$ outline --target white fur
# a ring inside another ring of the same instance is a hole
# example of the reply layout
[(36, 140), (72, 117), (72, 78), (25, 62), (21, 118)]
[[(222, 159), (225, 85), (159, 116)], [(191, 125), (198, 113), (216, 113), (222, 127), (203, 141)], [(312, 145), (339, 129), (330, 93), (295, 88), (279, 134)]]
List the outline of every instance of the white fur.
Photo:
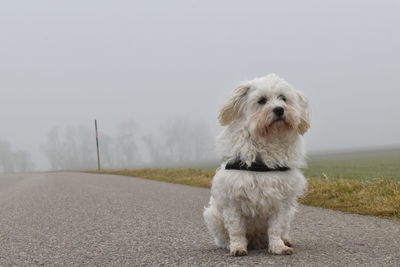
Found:
[[(305, 166), (305, 155), (302, 137), (309, 127), (308, 103), (303, 95), (274, 73), (264, 77), (243, 83), (237, 87), (221, 108), (219, 116), (220, 123), (227, 126), (217, 139), (217, 149), (223, 162), (213, 179), (209, 205), (205, 210), (203, 215), (207, 226), (218, 247), (229, 248), (231, 255), (247, 255), (247, 247), (261, 248), (267, 245), (270, 252), (276, 254), (291, 254), (293, 250), (289, 247), (291, 243), (289, 236), (290, 224), (297, 206), (297, 200), (304, 192), (306, 188), (306, 181), (299, 168)], [(225, 164), (238, 158), (250, 165), (256, 159), (263, 161), (268, 167), (284, 166), (289, 167), (290, 171), (257, 172), (238, 170), (225, 170)], [(277, 121), (277, 116), (272, 110), (277, 107), (282, 107), (284, 111), (284, 121)], [(265, 104), (258, 103), (263, 97), (267, 99)]]

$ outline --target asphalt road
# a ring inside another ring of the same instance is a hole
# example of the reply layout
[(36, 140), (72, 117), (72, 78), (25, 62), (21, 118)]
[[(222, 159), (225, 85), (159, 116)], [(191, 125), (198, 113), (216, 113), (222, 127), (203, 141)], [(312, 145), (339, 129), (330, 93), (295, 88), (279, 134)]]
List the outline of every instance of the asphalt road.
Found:
[(354, 215), (311, 207), (301, 207), (293, 225), (294, 255), (284, 256), (271, 255), (263, 251), (250, 251), (249, 256), (236, 258), (230, 256), (227, 250), (216, 248), (203, 225), (201, 213), (209, 197), (209, 190), (121, 176), (74, 173), (39, 173), (37, 174), (14, 174), (0, 175), (0, 266), (176, 266), (336, 266), (400, 266), (400, 223), (371, 217)]

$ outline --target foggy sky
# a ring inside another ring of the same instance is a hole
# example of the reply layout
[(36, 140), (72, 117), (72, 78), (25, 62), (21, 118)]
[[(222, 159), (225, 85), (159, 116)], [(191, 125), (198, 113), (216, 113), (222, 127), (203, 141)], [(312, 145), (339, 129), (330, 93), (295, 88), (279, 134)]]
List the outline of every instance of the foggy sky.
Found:
[(221, 131), (216, 119), (218, 107), (238, 82), (275, 72), (307, 95), (311, 105), (312, 122), (310, 131), (306, 135), (308, 150), (323, 150), (396, 145), (400, 145), (399, 106), (400, 90), (400, 5), (398, 1), (200, 1), (71, 1), (2, 1), (0, 5), (0, 140), (7, 140), (16, 148), (30, 152), (39, 169), (46, 166), (40, 148), (53, 126), (84, 125), (93, 128), (93, 119), (98, 119), (101, 131), (112, 132), (121, 121), (133, 120), (138, 124), (141, 134), (158, 131), (160, 125), (169, 119), (179, 116), (206, 122), (214, 135)]

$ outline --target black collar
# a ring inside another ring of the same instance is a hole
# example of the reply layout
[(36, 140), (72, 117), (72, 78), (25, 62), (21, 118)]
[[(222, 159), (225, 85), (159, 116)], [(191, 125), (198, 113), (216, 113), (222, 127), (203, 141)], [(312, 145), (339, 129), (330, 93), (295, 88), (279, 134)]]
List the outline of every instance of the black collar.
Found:
[(253, 161), (249, 167), (246, 163), (239, 159), (236, 160), (232, 162), (228, 162), (225, 167), (225, 169), (230, 170), (242, 170), (260, 172), (279, 171), (287, 171), (291, 169), (288, 167), (284, 167), (278, 166), (274, 168), (271, 168), (267, 166), (263, 163), (259, 161), (254, 162)]

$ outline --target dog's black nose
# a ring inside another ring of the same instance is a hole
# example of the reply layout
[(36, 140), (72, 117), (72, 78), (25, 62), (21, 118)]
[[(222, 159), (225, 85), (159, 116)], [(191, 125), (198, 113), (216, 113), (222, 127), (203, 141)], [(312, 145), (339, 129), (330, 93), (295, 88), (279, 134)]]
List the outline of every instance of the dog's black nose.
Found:
[(281, 117), (284, 113), (284, 109), (281, 107), (275, 107), (273, 110), (274, 114), (278, 117)]

